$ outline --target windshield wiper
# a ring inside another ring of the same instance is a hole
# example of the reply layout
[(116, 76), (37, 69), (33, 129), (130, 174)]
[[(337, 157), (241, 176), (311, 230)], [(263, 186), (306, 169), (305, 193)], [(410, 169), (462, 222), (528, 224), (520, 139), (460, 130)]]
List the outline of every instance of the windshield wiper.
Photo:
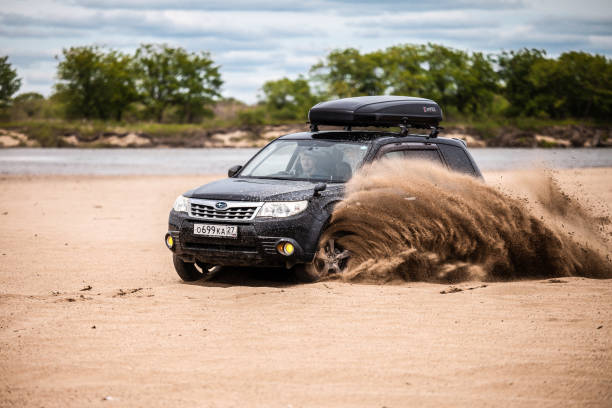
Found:
[(313, 179), (305, 178), (288, 178), (268, 176), (243, 176), (243, 178), (260, 179), (282, 180), (287, 181), (304, 181), (314, 183), (320, 182), (329, 183), (344, 183), (347, 181), (334, 180), (318, 178), (311, 178)]
[(265, 179), (282, 180), (293, 180), (293, 179), (285, 177), (273, 177), (269, 176), (271, 177), (257, 177), (255, 178)]

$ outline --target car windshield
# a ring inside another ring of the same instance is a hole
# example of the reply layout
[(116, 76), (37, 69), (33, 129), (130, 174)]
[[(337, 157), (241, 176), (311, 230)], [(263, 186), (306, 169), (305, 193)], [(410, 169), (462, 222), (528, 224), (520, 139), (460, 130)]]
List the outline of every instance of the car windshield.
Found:
[(348, 181), (356, 170), (361, 164), (370, 144), (369, 142), (306, 140), (278, 140), (269, 145), (255, 156), (244, 168), (240, 173), (239, 177), (266, 178), (296, 180), (303, 180), (342, 183)]

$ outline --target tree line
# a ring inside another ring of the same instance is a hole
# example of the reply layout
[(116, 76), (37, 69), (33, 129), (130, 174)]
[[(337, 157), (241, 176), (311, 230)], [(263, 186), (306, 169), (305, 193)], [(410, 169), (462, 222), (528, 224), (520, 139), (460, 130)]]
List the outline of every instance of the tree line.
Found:
[(314, 102), (334, 98), (388, 94), (424, 97), (437, 101), (449, 116), (461, 118), (494, 115), (513, 117), (519, 116), (558, 119), (581, 118), (608, 120), (612, 117), (612, 61), (604, 56), (575, 51), (565, 52), (556, 58), (548, 57), (544, 50), (524, 49), (487, 55), (480, 52), (468, 52), (434, 44), (421, 45), (400, 45), (367, 53), (351, 48), (332, 51), (320, 62), (312, 66), (307, 76), (292, 80), (286, 78), (267, 82), (263, 87), (265, 105), (268, 111), (279, 119), (303, 119)]
[[(426, 97), (437, 101), (450, 117), (461, 119), (490, 115), (509, 117), (531, 117), (557, 119), (579, 118), (609, 121), (612, 113), (612, 61), (604, 56), (576, 51), (566, 52), (555, 58), (548, 56), (544, 50), (526, 49), (488, 54), (459, 50), (436, 44), (419, 45), (405, 44), (365, 53), (353, 48), (334, 50), (296, 79), (285, 78), (264, 82), (258, 104), (239, 113), (240, 123), (255, 124), (278, 121), (304, 121), (311, 106), (322, 100), (356, 96), (390, 94)], [(128, 111), (130, 119), (181, 122), (199, 122), (212, 115), (211, 107), (219, 100), (222, 80), (218, 67), (207, 52), (196, 53), (163, 44), (143, 44), (132, 55), (98, 46), (71, 47), (58, 56), (57, 79), (51, 99), (62, 108), (55, 113), (70, 118), (97, 119), (122, 121)], [(16, 103), (27, 112), (35, 112), (44, 99), (41, 95), (30, 93), (11, 98), (20, 87), (20, 80), (5, 56), (0, 61), (0, 110)]]
[[(121, 121), (128, 110), (136, 119), (162, 121), (168, 114), (173, 122), (197, 122), (212, 114), (210, 107), (220, 95), (220, 89), (223, 83), (218, 67), (207, 52), (191, 53), (180, 47), (173, 47), (163, 44), (143, 44), (132, 55), (98, 46), (83, 46), (64, 49), (58, 63), (56, 76), (58, 81), (54, 86), (54, 93), (50, 98), (62, 106), (63, 116), (70, 119), (96, 119)], [(16, 102), (31, 108), (41, 101), (42, 96), (33, 92), (15, 97)], [(7, 65), (5, 56), (3, 69), (0, 65), (0, 75), (4, 77), (3, 71), (7, 72), (7, 82), (14, 85), (10, 90), (13, 94), (20, 84), (8, 77), (17, 75)], [(9, 98), (4, 97), (4, 105), (9, 104)]]

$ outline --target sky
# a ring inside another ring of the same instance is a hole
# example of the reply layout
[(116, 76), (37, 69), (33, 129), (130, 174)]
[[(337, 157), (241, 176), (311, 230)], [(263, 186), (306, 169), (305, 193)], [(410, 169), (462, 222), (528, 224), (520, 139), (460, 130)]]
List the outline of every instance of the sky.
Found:
[(52, 93), (58, 59), (64, 47), (96, 44), (131, 53), (142, 43), (165, 43), (192, 51), (208, 51), (220, 69), (224, 83), (222, 94), (250, 103), (256, 102), (264, 81), (307, 74), (310, 67), (334, 49), (351, 47), (367, 52), (403, 43), (423, 44), (430, 42), (469, 51), (495, 52), (528, 48), (545, 49), (551, 57), (572, 49), (612, 56), (612, 0), (592, 1), (541, 0), (537, 1), (508, 0), (496, 1), (472, 0), (401, 1), (325, 0), (300, 1), (236, 0), (215, 1), (177, 0), (0, 0), (0, 56), (7, 55), (23, 80), (20, 92), (39, 92), (47, 96)]

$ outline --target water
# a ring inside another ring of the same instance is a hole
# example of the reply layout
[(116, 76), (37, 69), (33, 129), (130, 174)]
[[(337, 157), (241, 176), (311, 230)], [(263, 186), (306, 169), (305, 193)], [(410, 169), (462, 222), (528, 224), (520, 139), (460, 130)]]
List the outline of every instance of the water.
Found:
[(529, 148), (483, 148), (479, 149), (471, 149), (470, 151), (481, 170), (485, 171), (492, 170), (503, 170), (522, 169), (528, 167), (543, 167), (556, 169), (575, 168), (602, 167), (612, 167), (612, 149), (600, 148), (591, 149), (569, 148), (564, 149), (560, 148), (551, 149)]
[[(230, 166), (243, 164), (259, 150), (254, 148), (240, 149), (193, 149), (183, 148), (161, 149), (69, 149), (17, 148), (15, 149), (0, 149), (0, 174), (80, 174), (84, 175), (197, 174), (224, 174)], [(520, 169), (532, 166), (554, 168), (612, 167), (612, 149), (525, 149), (503, 148), (483, 148), (470, 150), (482, 171)]]
[(60, 174), (107, 175), (126, 175), (219, 174), (226, 173), (229, 167), (238, 164), (243, 164), (259, 150), (255, 149), (193, 149), (183, 148), (161, 149), (54, 149), (32, 148), (0, 149), (0, 174)]

